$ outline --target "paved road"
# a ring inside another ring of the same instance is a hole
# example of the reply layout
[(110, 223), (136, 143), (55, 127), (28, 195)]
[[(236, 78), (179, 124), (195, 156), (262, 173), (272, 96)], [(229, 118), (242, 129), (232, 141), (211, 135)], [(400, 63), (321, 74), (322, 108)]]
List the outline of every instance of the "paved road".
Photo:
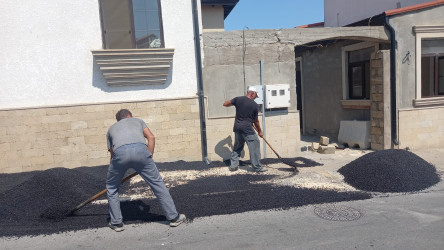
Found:
[[(127, 226), (125, 231), (116, 233), (106, 227), (96, 229), (45, 236), (13, 238), (0, 238), (0, 249), (404, 249), (444, 249), (444, 181), (422, 192), (406, 194), (380, 194), (373, 199), (339, 203), (334, 204), (338, 215), (347, 210), (358, 211), (361, 217), (348, 221), (335, 221), (322, 218), (315, 213), (315, 209), (325, 208), (333, 204), (306, 206), (283, 211), (259, 211), (228, 215), (199, 218), (192, 222), (173, 228), (161, 223), (150, 223)], [(436, 165), (441, 174), (444, 167), (442, 154), (444, 150), (433, 151), (422, 151), (417, 154)], [(326, 159), (325, 163), (333, 161), (333, 156), (322, 156), (317, 160)], [(326, 169), (335, 169), (331, 165), (325, 164)]]
[(335, 204), (337, 208), (352, 208), (358, 210), (363, 217), (350, 221), (333, 221), (322, 218), (313, 212), (316, 206), (309, 206), (283, 211), (261, 211), (230, 215), (201, 218), (177, 228), (171, 228), (164, 224), (158, 223), (150, 223), (134, 226), (128, 226), (124, 232), (116, 233), (107, 228), (74, 232), (58, 235), (42, 236), (30, 238), (24, 237), (17, 239), (0, 239), (0, 249), (404, 249), (444, 249), (444, 186), (442, 182), (429, 191), (415, 194), (397, 195), (375, 198), (368, 200), (340, 203)]

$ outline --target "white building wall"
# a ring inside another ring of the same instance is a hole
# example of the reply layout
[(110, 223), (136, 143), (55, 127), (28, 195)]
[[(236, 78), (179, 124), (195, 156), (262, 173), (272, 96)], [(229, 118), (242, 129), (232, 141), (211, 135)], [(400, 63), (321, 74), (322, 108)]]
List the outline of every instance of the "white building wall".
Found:
[(398, 2), (401, 7), (405, 7), (426, 2), (430, 2), (432, 0), (324, 0), (324, 23), (325, 27), (339, 27), (347, 25), (370, 17), (376, 15), (383, 13), (385, 11), (394, 9), (398, 8)]
[(83, 103), (98, 103), (177, 98), (195, 96), (197, 89), (193, 34), (192, 6), (190, 1), (161, 0), (165, 44), (165, 48), (174, 48), (175, 52), (169, 78), (164, 85), (152, 86), (108, 87), (99, 68), (94, 62), (91, 51), (102, 49), (102, 42), (99, 7), (99, 0), (48, 0), (44, 1), (26, 0), (19, 1), (13, 0), (2, 0), (0, 6), (0, 87), (0, 109), (82, 104)]

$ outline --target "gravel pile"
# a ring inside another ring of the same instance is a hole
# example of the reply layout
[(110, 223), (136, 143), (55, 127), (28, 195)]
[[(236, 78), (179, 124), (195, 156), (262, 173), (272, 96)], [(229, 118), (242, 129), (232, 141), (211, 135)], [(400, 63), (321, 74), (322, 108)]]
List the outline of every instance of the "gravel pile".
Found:
[[(26, 180), (19, 174), (0, 174), (0, 183), (15, 183), (15, 180), (20, 180), (20, 184), (11, 187), (0, 193), (0, 237), (9, 236), (41, 235), (103, 227), (107, 227), (108, 211), (107, 203), (99, 203), (89, 204), (81, 209), (71, 216), (66, 216), (66, 213), (83, 201), (100, 191), (104, 189), (107, 167), (102, 167), (70, 169), (56, 168), (35, 173), (31, 177), (27, 174)], [(208, 176), (189, 181), (182, 185), (174, 186), (170, 190), (179, 212), (185, 213), (190, 220), (200, 217), (225, 214), (241, 213), (246, 211), (263, 210), (286, 209), (306, 205), (365, 199), (371, 198), (370, 194), (363, 192), (342, 192), (281, 186), (262, 183), (277, 177), (272, 175), (244, 174), (225, 176)], [(122, 211), (125, 224), (130, 224), (159, 221), (166, 221), (157, 200), (149, 197), (144, 192), (148, 192), (149, 188), (144, 182), (131, 183), (127, 182), (121, 186), (121, 195), (128, 195), (141, 193), (143, 198), (121, 202)], [(186, 167), (190, 169), (200, 169), (207, 165), (195, 167), (194, 163), (180, 162), (160, 163), (160, 168), (171, 171), (179, 166)], [(104, 195), (101, 199), (107, 199)]]
[(430, 187), (441, 181), (434, 166), (424, 160), (415, 154), (405, 150), (399, 150), (391, 149), (372, 152), (365, 155), (349, 163), (337, 171), (344, 176), (344, 181), (350, 185), (360, 190), (376, 192), (410, 192), (419, 191)]

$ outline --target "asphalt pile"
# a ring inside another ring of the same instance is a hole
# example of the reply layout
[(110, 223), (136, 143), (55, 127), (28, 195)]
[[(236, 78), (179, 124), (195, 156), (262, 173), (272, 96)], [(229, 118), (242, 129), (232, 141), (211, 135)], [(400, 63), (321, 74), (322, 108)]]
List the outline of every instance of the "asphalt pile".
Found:
[(415, 154), (405, 150), (399, 150), (391, 149), (372, 152), (365, 155), (349, 163), (337, 171), (344, 176), (345, 182), (359, 190), (374, 192), (410, 192), (421, 191), (434, 185), (440, 181), (439, 177), (434, 166)]
[[(222, 166), (230, 166), (230, 160), (226, 160), (224, 161), (213, 161), (208, 164), (202, 161), (187, 162), (185, 161), (168, 162), (156, 163), (156, 165), (160, 171), (167, 171), (190, 170), (207, 170), (213, 168), (219, 168)], [(276, 158), (266, 158), (261, 160), (261, 164), (265, 165), (269, 165), (283, 162), (290, 165), (294, 167), (309, 167), (322, 166), (323, 164), (317, 162), (303, 157), (295, 157), (293, 158), (282, 158), (281, 160)], [(248, 160), (246, 161), (240, 161), (240, 165), (248, 165), (252, 163)]]
[[(26, 173), (26, 179), (20, 174), (0, 174), (0, 183), (17, 183), (7, 188), (1, 185), (0, 194), (0, 237), (11, 236), (42, 235), (105, 227), (109, 217), (107, 203), (96, 203), (85, 206), (72, 215), (66, 215), (69, 211), (82, 202), (104, 189), (107, 166), (85, 167), (74, 169), (56, 168), (45, 171), (36, 172), (32, 175)], [(185, 213), (191, 221), (196, 218), (206, 216), (239, 213), (258, 210), (275, 210), (286, 209), (306, 205), (366, 199), (372, 198), (367, 192), (344, 192), (277, 186), (269, 185), (262, 182), (276, 177), (274, 175), (242, 174), (239, 175), (203, 177), (171, 188), (170, 192), (180, 213)], [(151, 222), (167, 223), (157, 200), (149, 197), (140, 199), (120, 202), (125, 224), (133, 224)], [(145, 190), (149, 190), (148, 185), (143, 182), (133, 183), (127, 182), (121, 185), (120, 194), (136, 194), (141, 186)], [(185, 169), (200, 169), (205, 167), (187, 162), (161, 163), (159, 169), (167, 169), (171, 172), (179, 166)], [(219, 167), (226, 167), (221, 161)], [(310, 162), (301, 164), (309, 165)]]
[(64, 168), (54, 168), (39, 173), (10, 190), (0, 196), (0, 201), (3, 212), (8, 214), (8, 220), (16, 222), (20, 222), (38, 217), (57, 220), (62, 219), (77, 205), (88, 198), (88, 193), (85, 194), (84, 190), (95, 190), (99, 191), (104, 188), (104, 183), (86, 174), (82, 174), (77, 171)]

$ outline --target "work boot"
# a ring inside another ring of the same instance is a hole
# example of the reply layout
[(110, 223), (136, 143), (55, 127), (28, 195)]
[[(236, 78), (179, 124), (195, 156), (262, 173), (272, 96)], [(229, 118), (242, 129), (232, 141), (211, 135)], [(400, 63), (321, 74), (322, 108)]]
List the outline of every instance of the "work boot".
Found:
[(169, 227), (176, 227), (178, 226), (186, 220), (186, 216), (183, 214), (179, 214), (175, 219), (171, 220), (169, 225), (171, 226)]
[(257, 173), (259, 173), (268, 171), (269, 170), (265, 167), (262, 167), (258, 170), (253, 170)]
[(118, 232), (120, 232), (124, 230), (124, 224), (122, 223), (116, 224), (112, 224), (110, 221), (109, 223), (109, 227), (115, 231)]
[(236, 171), (240, 168), (238, 167), (229, 167), (229, 170), (232, 172)]

